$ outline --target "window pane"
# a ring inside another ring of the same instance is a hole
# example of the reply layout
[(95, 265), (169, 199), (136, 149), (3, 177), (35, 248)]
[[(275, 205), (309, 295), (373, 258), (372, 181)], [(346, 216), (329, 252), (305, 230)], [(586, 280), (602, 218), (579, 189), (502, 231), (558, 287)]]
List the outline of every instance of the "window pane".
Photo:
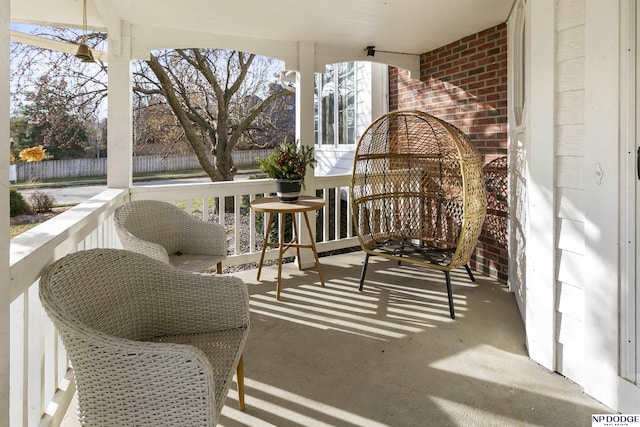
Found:
[(321, 90), (322, 84), (322, 79), (321, 75), (317, 74), (315, 75), (314, 90), (314, 144), (318, 144), (320, 143), (319, 139), (320, 125), (319, 115), (320, 113), (319, 94), (319, 90)]
[(321, 109), (322, 119), (322, 144), (329, 144), (331, 145), (335, 143), (334, 138), (335, 111), (334, 107), (335, 97), (334, 65), (328, 65), (322, 79), (322, 105)]
[(341, 63), (337, 65), (338, 71), (338, 120), (339, 144), (355, 144), (355, 65), (352, 61), (348, 63)]

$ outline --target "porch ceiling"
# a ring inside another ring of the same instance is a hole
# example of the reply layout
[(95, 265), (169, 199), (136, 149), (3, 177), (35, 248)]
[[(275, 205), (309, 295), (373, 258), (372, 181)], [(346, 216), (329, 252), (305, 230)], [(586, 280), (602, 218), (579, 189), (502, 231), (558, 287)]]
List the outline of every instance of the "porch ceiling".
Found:
[[(181, 1), (163, 0), (88, 0), (88, 25), (97, 29), (119, 28), (119, 22), (130, 22), (133, 26), (168, 29), (183, 32), (218, 35), (224, 40), (231, 38), (250, 39), (286, 43), (302, 41), (313, 42), (318, 46), (353, 51), (363, 51), (366, 46), (373, 45), (379, 50), (419, 54), (447, 44), (468, 35), (503, 22), (507, 19), (514, 0), (376, 0), (328, 0), (315, 2), (295, 0), (275, 0), (259, 2), (252, 0), (185, 0)], [(16, 22), (68, 26), (82, 26), (82, 0), (11, 0), (11, 21)]]

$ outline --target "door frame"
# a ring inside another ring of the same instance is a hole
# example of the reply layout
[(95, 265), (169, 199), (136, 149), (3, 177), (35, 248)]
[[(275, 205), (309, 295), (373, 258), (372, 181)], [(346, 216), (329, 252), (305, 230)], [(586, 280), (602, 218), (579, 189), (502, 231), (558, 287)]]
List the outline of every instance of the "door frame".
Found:
[(526, 322), (526, 275), (525, 271), (526, 229), (527, 221), (525, 207), (527, 203), (526, 196), (526, 146), (525, 62), (526, 58), (525, 45), (525, 30), (526, 0), (516, 0), (507, 22), (508, 38), (508, 81), (507, 86), (509, 111), (508, 156), (509, 160), (508, 173), (509, 198), (508, 231), (509, 276), (508, 280), (509, 290), (514, 293), (522, 321)]
[(637, 188), (636, 163), (637, 138), (640, 122), (640, 111), (637, 107), (638, 101), (638, 93), (637, 81), (640, 76), (640, 55), (636, 55), (639, 44), (637, 38), (638, 13), (637, 0), (626, 0), (621, 2), (621, 77), (620, 104), (620, 164), (621, 168), (620, 179), (620, 252), (620, 376), (634, 383), (640, 380), (637, 359), (639, 353), (637, 336), (638, 332), (637, 264), (636, 260), (638, 235), (636, 220), (638, 209), (636, 199)]

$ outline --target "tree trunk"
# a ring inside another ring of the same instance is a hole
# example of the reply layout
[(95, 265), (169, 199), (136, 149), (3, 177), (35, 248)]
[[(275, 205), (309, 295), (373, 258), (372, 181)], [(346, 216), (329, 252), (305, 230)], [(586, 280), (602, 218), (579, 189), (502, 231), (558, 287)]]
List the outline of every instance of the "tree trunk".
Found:
[(184, 131), (187, 139), (192, 147), (201, 166), (213, 182), (224, 180), (218, 169), (209, 160), (205, 147), (201, 144), (199, 136), (194, 127), (186, 112), (182, 107), (171, 81), (165, 70), (152, 54), (151, 59), (147, 62), (161, 84), (166, 99)]

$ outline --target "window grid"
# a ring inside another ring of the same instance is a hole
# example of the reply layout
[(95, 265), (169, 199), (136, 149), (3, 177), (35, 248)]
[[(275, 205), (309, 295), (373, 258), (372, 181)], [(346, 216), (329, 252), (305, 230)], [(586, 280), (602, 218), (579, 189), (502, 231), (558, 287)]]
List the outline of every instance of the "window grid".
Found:
[(327, 65), (325, 73), (316, 75), (315, 84), (315, 118), (314, 122), (315, 144), (323, 146), (356, 145), (356, 69), (354, 62)]

